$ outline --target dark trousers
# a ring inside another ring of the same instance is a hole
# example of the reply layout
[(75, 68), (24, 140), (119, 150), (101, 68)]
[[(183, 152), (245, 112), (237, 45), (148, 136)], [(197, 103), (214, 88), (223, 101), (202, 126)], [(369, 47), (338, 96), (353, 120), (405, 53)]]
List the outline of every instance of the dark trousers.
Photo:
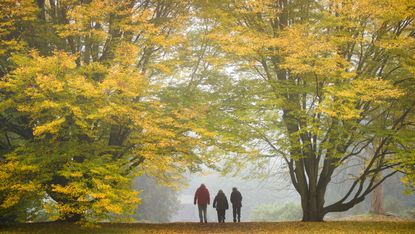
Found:
[(232, 207), (233, 209), (233, 221), (236, 222), (236, 217), (239, 223), (240, 222), (240, 218), (241, 208), (240, 206), (234, 206)]
[(222, 210), (217, 210), (218, 220), (219, 223), (224, 223), (225, 218), (225, 214), (226, 210), (224, 209), (220, 209)]
[(200, 221), (201, 222), (205, 221), (203, 222), (207, 223), (207, 205), (198, 205), (198, 208)]

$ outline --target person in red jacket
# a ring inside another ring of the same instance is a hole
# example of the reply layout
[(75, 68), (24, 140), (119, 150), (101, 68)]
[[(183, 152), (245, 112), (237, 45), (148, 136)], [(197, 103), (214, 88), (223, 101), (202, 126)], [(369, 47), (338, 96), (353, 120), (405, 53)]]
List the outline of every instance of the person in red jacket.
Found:
[(210, 195), (208, 190), (204, 184), (200, 184), (202, 185), (196, 190), (194, 198), (194, 205), (198, 204), (198, 209), (199, 213), (200, 223), (203, 223), (203, 220), (206, 224), (207, 222), (207, 215), (206, 217), (207, 209), (207, 205), (211, 204), (210, 203)]

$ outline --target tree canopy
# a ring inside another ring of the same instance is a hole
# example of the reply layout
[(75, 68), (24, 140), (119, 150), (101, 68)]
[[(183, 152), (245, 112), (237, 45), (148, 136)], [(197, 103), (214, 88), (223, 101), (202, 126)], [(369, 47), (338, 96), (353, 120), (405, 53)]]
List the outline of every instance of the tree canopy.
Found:
[[(184, 172), (199, 170), (204, 164), (227, 173), (237, 173), (244, 168), (250, 168), (253, 176), (287, 173), (295, 190), (300, 194), (304, 221), (321, 221), (327, 213), (345, 211), (360, 202), (383, 181), (397, 172), (406, 173), (403, 182), (411, 189), (414, 185), (414, 144), (415, 36), (415, 2), (411, 0), (249, 0), (245, 1), (179, 0), (5, 0), (0, 3), (0, 211), (2, 221), (19, 219), (30, 220), (43, 209), (64, 221), (91, 221), (114, 220), (130, 217), (140, 200), (131, 185), (132, 178), (147, 174), (172, 187), (181, 187)], [(342, 198), (329, 205), (326, 201), (326, 192), (335, 173), (347, 167), (354, 167), (349, 188)]]
[[(202, 156), (194, 153), (202, 144), (201, 139), (208, 133), (195, 124), (203, 117), (201, 108), (172, 103), (163, 96), (165, 81), (161, 79), (171, 73), (177, 65), (172, 62), (186, 39), (183, 35), (190, 4), (182, 1), (43, 1), (34, 2), (30, 1), (7, 1), (1, 3), (2, 15), (6, 26), (4, 36), (12, 39), (2, 41), (5, 45), (5, 66), (9, 71), (0, 78), (0, 103), (3, 141), (1, 159), (1, 210), (6, 213), (17, 206), (28, 197), (42, 200), (45, 207), (61, 219), (88, 221), (124, 218), (134, 211), (139, 200), (131, 186), (131, 178), (144, 173), (157, 177), (162, 182), (173, 185), (180, 184), (181, 175), (187, 168), (191, 170)], [(20, 41), (18, 35), (30, 35), (30, 39)], [(26, 28), (16, 26), (22, 22), (30, 25)], [(19, 11), (14, 15), (9, 12)]]
[[(283, 0), (277, 1), (259, 0), (255, 1), (202, 1), (201, 6), (204, 15), (213, 21), (208, 37), (236, 69), (238, 76), (230, 78), (232, 86), (221, 90), (227, 94), (218, 105), (221, 110), (222, 121), (214, 123), (214, 127), (223, 137), (217, 140), (225, 146), (224, 151), (231, 152), (235, 155), (229, 162), (229, 170), (239, 162), (243, 165), (252, 162), (259, 162), (258, 170), (269, 170), (270, 158), (278, 157), (283, 158), (293, 185), (301, 197), (304, 221), (321, 221), (326, 213), (347, 210), (363, 200), (382, 181), (397, 172), (401, 166), (406, 170), (413, 167), (413, 132), (414, 99), (412, 93), (414, 87), (413, 52), (415, 44), (413, 19), (415, 6), (413, 1), (384, 1), (371, 0), (351, 1), (311, 1), (303, 0), (293, 1)], [(346, 165), (356, 165), (359, 169), (351, 178), (353, 182), (343, 198), (331, 204), (325, 202), (326, 189), (336, 172)], [(379, 179), (381, 171), (387, 172)]]

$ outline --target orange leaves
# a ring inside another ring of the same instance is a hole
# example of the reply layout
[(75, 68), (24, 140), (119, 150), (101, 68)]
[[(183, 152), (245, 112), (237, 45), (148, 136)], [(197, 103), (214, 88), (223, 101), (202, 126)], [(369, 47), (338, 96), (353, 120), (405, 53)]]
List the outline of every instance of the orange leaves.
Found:
[(89, 78), (86, 77), (82, 75), (75, 74), (72, 76), (67, 76), (65, 82), (65, 92), (68, 92), (75, 96), (80, 97), (88, 98), (90, 99), (97, 98), (102, 95), (102, 91), (98, 88), (96, 83)]
[[(200, 137), (205, 132), (196, 126), (197, 112), (163, 99), (161, 91), (167, 85), (165, 78), (173, 75), (178, 65), (175, 58), (187, 41), (185, 30), (189, 19), (190, 1), (146, 1), (140, 2), (105, 0), (80, 1), (65, 0), (61, 1), (39, 1), (42, 8), (38, 19), (34, 13), (34, 18), (39, 20), (40, 33), (33, 36), (30, 46), (40, 50), (24, 56), (13, 56), (15, 65), (6, 68), (14, 70), (3, 77), (8, 71), (1, 71), (0, 88), (0, 110), (11, 114), (22, 127), (27, 138), (13, 137), (13, 145), (23, 145), (18, 161), (24, 161), (27, 154), (32, 163), (42, 169), (40, 179), (44, 187), (39, 190), (52, 198), (47, 201), (63, 217), (79, 214), (86, 220), (108, 220), (127, 215), (138, 203), (137, 193), (130, 189), (131, 178), (141, 169), (152, 168), (148, 173), (160, 174), (166, 181), (179, 178), (184, 170), (197, 160), (194, 149), (200, 146)], [(23, 46), (12, 40), (3, 43), (10, 47)], [(20, 1), (6, 1), (0, 5), (11, 4), (20, 4)], [(5, 16), (0, 21), (8, 16), (5, 6), (0, 13)], [(13, 22), (5, 22), (12, 30)], [(64, 182), (54, 181), (56, 177), (62, 178)], [(0, 37), (7, 35), (1, 28)], [(52, 52), (50, 48), (65, 50)], [(6, 189), (15, 189), (10, 183)], [(31, 2), (22, 0), (22, 5)], [(21, 18), (15, 22), (22, 23)], [(7, 176), (14, 175), (8, 171)], [(191, 134), (193, 129), (198, 133)]]
[[(128, 116), (133, 106), (129, 106), (134, 98), (144, 94), (147, 86), (143, 76), (137, 70), (132, 67), (125, 68), (120, 65), (115, 65), (111, 67), (107, 67), (94, 63), (80, 70), (76, 69), (75, 57), (57, 51), (54, 56), (42, 57), (33, 52), (33, 58), (19, 68), (5, 80), (0, 83), (1, 87), (16, 94), (10, 100), (17, 104), (16, 108), (20, 111), (25, 112), (32, 116), (35, 135), (39, 136), (45, 133), (59, 134), (60, 127), (66, 116), (84, 129), (88, 129), (88, 119), (94, 120), (100, 115), (99, 110), (108, 106), (113, 107), (111, 116), (115, 114)], [(98, 74), (100, 80), (94, 80)]]
[(34, 129), (33, 134), (40, 137), (45, 134), (47, 133), (54, 134), (58, 133), (61, 126), (65, 121), (65, 118), (59, 118), (55, 120), (53, 120), (42, 125), (36, 126)]
[(111, 98), (112, 96), (117, 97), (117, 95), (126, 96), (124, 97), (132, 98), (144, 95), (148, 87), (147, 81), (145, 79), (142, 74), (141, 74), (134, 68), (128, 68), (120, 66), (113, 66), (109, 71), (107, 76), (100, 85), (101, 90), (105, 93)]
[(214, 30), (206, 37), (210, 40), (220, 45), (224, 52), (228, 53), (237, 57), (241, 57), (251, 59), (261, 55), (261, 53), (266, 53), (266, 49), (270, 47), (270, 37), (265, 33), (254, 30), (250, 30), (239, 26), (233, 26), (230, 32), (225, 29), (219, 30)]
[[(53, 191), (61, 196), (71, 199), (72, 202), (57, 202), (51, 204), (52, 208), (57, 209), (62, 217), (69, 214), (79, 214), (84, 215), (84, 221), (89, 221), (104, 220), (115, 215), (121, 219), (127, 217), (141, 200), (137, 197), (138, 192), (131, 190), (130, 187), (131, 175), (123, 175), (123, 164), (122, 160), (114, 161), (110, 157), (103, 156), (99, 157), (91, 157), (81, 163), (71, 162), (67, 163), (64, 168), (60, 171), (61, 175), (68, 179), (68, 183), (64, 185), (58, 184), (52, 185)], [(82, 152), (87, 153), (86, 148)]]
[(365, 102), (369, 102), (382, 103), (390, 99), (396, 99), (404, 95), (404, 91), (395, 86), (389, 81), (377, 78), (367, 78), (363, 79), (356, 80), (352, 82), (353, 86), (352, 90), (359, 96), (359, 99)]
[(339, 85), (330, 85), (324, 88), (327, 98), (318, 106), (318, 111), (326, 114), (331, 117), (343, 120), (357, 119), (361, 117), (362, 110), (358, 107), (361, 102), (371, 102), (374, 104), (381, 104), (393, 99), (397, 99), (404, 94), (402, 90), (392, 84), (388, 81), (377, 78), (366, 78), (364, 79), (358, 79)]
[[(6, 56), (6, 58), (11, 55), (10, 53), (14, 52), (18, 52), (23, 50), (26, 44), (22, 39), (23, 35), (19, 35), (19, 39), (9, 35), (12, 35), (22, 28), (26, 26), (35, 20), (37, 11), (36, 5), (33, 1), (21, 0), (2, 0), (0, 3), (0, 57)], [(2, 61), (0, 65), (4, 66)]]
[[(112, 215), (126, 216), (139, 200), (136, 193), (129, 188), (130, 179), (138, 170), (132, 159), (141, 157), (146, 160), (140, 165), (140, 169), (149, 174), (154, 174), (167, 183), (175, 184), (183, 171), (195, 163), (197, 157), (192, 150), (201, 145), (200, 137), (194, 137), (205, 133), (195, 125), (195, 118), (199, 117), (197, 111), (162, 102), (158, 96), (159, 88), (149, 83), (145, 76), (133, 64), (139, 50), (134, 44), (122, 43), (115, 52), (115, 58), (112, 64), (93, 63), (80, 67), (75, 66), (76, 57), (57, 51), (53, 56), (43, 57), (34, 52), (31, 58), (22, 62), (21, 66), (0, 83), (1, 87), (10, 93), (10, 103), (2, 102), (3, 108), (16, 108), (18, 112), (26, 116), (37, 144), (46, 146), (47, 151), (32, 156), (47, 165), (48, 160), (58, 160), (63, 167), (55, 173), (69, 181), (64, 184), (53, 184), (53, 193), (71, 200), (68, 202), (58, 201), (50, 205), (60, 212), (61, 217), (72, 214), (87, 214), (86, 220), (108, 219)], [(108, 143), (111, 138), (118, 131), (126, 131), (125, 143), (115, 146)], [(71, 145), (64, 149), (61, 144)], [(78, 162), (78, 158), (82, 158), (82, 163)], [(194, 128), (195, 134), (190, 135)]]
[(29, 194), (34, 194), (39, 193), (39, 184), (32, 180), (34, 174), (39, 173), (39, 168), (34, 165), (29, 165), (18, 161), (16, 155), (11, 155), (8, 161), (1, 164), (0, 171), (0, 192), (3, 197), (0, 204), (0, 208), (9, 208), (14, 206), (22, 200), (26, 196)]
[(40, 87), (39, 88), (46, 91), (59, 92), (63, 90), (64, 86), (63, 82), (59, 81), (55, 76), (51, 75), (40, 75), (35, 78), (35, 80), (36, 84)]
[(361, 0), (357, 1), (341, 0), (334, 0), (329, 3), (331, 9), (337, 14), (347, 17), (349, 17), (354, 20), (361, 18), (367, 17), (375, 19), (375, 20), (380, 19), (386, 21), (394, 21), (402, 19), (408, 17), (413, 17), (414, 15), (413, 8), (415, 7), (415, 3), (411, 0)]
[(140, 48), (138, 46), (131, 43), (126, 42), (122, 42), (116, 47), (115, 52), (115, 57), (114, 62), (127, 66), (133, 66), (137, 61), (138, 53), (140, 52)]
[(343, 58), (337, 53), (337, 47), (333, 40), (333, 38), (328, 35), (321, 33), (317, 30), (313, 30), (310, 25), (300, 24), (291, 27), (282, 33), (280, 37), (271, 40), (271, 45), (278, 48), (278, 55), (282, 57), (283, 61), (279, 65), (282, 69), (286, 69), (295, 74), (303, 75), (312, 74), (329, 78), (341, 77), (353, 77), (355, 72), (347, 72), (345, 68), (350, 68), (351, 64)]
[[(120, 1), (106, 0), (102, 1), (94, 0), (86, 4), (81, 4), (73, 2), (67, 2), (63, 4), (72, 9), (68, 13), (68, 18), (72, 21), (68, 24), (58, 26), (60, 37), (68, 37), (76, 35), (89, 37), (92, 41), (103, 41), (109, 36), (109, 32), (104, 28), (111, 17), (115, 20), (114, 18), (126, 16), (130, 13), (130, 8), (127, 1)], [(123, 24), (119, 21), (114, 25), (117, 29), (122, 28)]]

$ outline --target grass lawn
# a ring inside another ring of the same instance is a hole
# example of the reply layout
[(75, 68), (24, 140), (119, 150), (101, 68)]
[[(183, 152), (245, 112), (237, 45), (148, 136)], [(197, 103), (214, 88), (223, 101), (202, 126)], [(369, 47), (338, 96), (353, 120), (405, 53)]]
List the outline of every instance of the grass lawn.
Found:
[(396, 222), (384, 221), (386, 222), (378, 222), (366, 221), (362, 222), (356, 221), (327, 221), (329, 222), (315, 223), (291, 222), (246, 222), (237, 224), (231, 223), (220, 224), (216, 223), (198, 224), (200, 223), (184, 223), (152, 224), (134, 223), (126, 224), (102, 224), (100, 228), (83, 228), (76, 225), (63, 223), (42, 223), (24, 224), (4, 226), (0, 226), (0, 233), (97, 233), (193, 233), (197, 234), (202, 233), (415, 233), (415, 222), (402, 221)]

